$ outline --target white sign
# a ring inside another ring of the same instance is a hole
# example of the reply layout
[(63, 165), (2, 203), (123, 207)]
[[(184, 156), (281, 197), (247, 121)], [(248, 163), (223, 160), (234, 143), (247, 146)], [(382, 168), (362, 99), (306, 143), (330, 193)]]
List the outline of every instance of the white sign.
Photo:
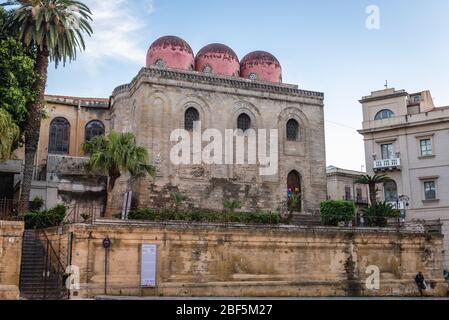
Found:
[(141, 263), (141, 287), (144, 288), (156, 287), (156, 279), (157, 257), (157, 245), (147, 244), (142, 244)]

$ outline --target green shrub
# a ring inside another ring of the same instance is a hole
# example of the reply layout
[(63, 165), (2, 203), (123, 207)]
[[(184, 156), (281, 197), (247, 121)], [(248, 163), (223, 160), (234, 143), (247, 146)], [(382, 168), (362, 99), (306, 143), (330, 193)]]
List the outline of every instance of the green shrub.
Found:
[(35, 197), (30, 203), (30, 211), (35, 212), (41, 211), (44, 205), (44, 200), (40, 197)]
[(388, 218), (400, 218), (401, 214), (400, 210), (395, 209), (393, 205), (385, 202), (381, 202), (374, 205), (372, 205), (367, 208), (363, 210), (363, 216), (365, 221), (368, 226), (375, 227), (387, 227)]
[(222, 223), (229, 222), (251, 224), (271, 224), (275, 225), (281, 223), (281, 215), (278, 213), (267, 213), (263, 212), (259, 213), (240, 213), (232, 212), (224, 213), (196, 211), (186, 212), (178, 212), (175, 210), (166, 209), (158, 211), (151, 209), (138, 209), (130, 212), (128, 218), (131, 220), (154, 221), (174, 221), (197, 222)]
[(321, 221), (324, 225), (331, 226), (337, 226), (341, 222), (347, 223), (354, 219), (355, 215), (356, 208), (354, 202), (329, 200), (330, 201), (325, 201), (321, 203), (320, 209), (321, 213)]
[(67, 208), (63, 205), (59, 205), (54, 208), (49, 210), (37, 212), (32, 212), (24, 214), (25, 229), (42, 229), (54, 227), (59, 226), (63, 222), (67, 212)]
[(129, 212), (128, 219), (131, 220), (145, 220), (152, 221), (156, 220), (156, 213), (154, 210), (148, 209), (141, 209), (139, 210), (134, 210)]

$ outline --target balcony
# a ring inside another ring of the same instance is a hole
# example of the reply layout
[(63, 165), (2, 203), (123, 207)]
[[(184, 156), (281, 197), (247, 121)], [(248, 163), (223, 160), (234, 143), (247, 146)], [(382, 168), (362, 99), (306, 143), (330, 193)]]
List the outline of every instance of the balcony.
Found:
[(375, 160), (373, 168), (375, 172), (384, 171), (388, 171), (401, 170), (401, 159), (397, 158), (392, 158), (394, 159)]

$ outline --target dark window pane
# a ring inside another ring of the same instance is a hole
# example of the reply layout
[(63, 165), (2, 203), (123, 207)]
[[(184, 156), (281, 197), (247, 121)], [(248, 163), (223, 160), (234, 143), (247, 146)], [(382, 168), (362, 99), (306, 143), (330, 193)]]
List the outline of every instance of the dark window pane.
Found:
[(198, 122), (200, 120), (200, 116), (198, 111), (195, 108), (191, 107), (192, 108), (188, 108), (185, 113), (185, 130), (189, 131), (193, 131), (194, 127), (194, 122)]
[(251, 128), (251, 118), (246, 114), (242, 114), (238, 117), (237, 124), (237, 128), (245, 132)]
[(394, 113), (390, 110), (387, 109), (379, 111), (375, 117), (375, 120), (380, 120), (392, 118), (394, 117)]
[(294, 141), (298, 140), (299, 134), (299, 125), (297, 121), (293, 119), (292, 119), (287, 122), (287, 140), (292, 141)]
[(425, 191), (425, 196), (426, 200), (432, 200), (436, 199), (436, 185), (434, 181), (429, 181), (431, 182), (426, 182), (424, 183)]
[(64, 118), (56, 118), (50, 123), (49, 144), (49, 148), (48, 152), (55, 154), (68, 154), (69, 152), (70, 129), (70, 125), (68, 121)]
[(97, 136), (101, 136), (105, 134), (105, 129), (103, 123), (99, 121), (92, 121), (88, 123), (85, 130), (85, 139), (87, 142), (92, 140), (93, 138)]

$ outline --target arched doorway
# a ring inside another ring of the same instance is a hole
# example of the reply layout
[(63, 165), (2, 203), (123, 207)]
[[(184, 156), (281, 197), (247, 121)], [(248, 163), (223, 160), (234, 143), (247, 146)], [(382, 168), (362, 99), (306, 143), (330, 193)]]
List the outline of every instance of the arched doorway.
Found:
[(290, 172), (287, 179), (288, 195), (288, 200), (289, 208), (291, 208), (293, 201), (294, 197), (295, 198), (297, 199), (297, 203), (293, 209), (298, 212), (302, 212), (302, 194), (301, 177), (299, 173), (295, 170)]

